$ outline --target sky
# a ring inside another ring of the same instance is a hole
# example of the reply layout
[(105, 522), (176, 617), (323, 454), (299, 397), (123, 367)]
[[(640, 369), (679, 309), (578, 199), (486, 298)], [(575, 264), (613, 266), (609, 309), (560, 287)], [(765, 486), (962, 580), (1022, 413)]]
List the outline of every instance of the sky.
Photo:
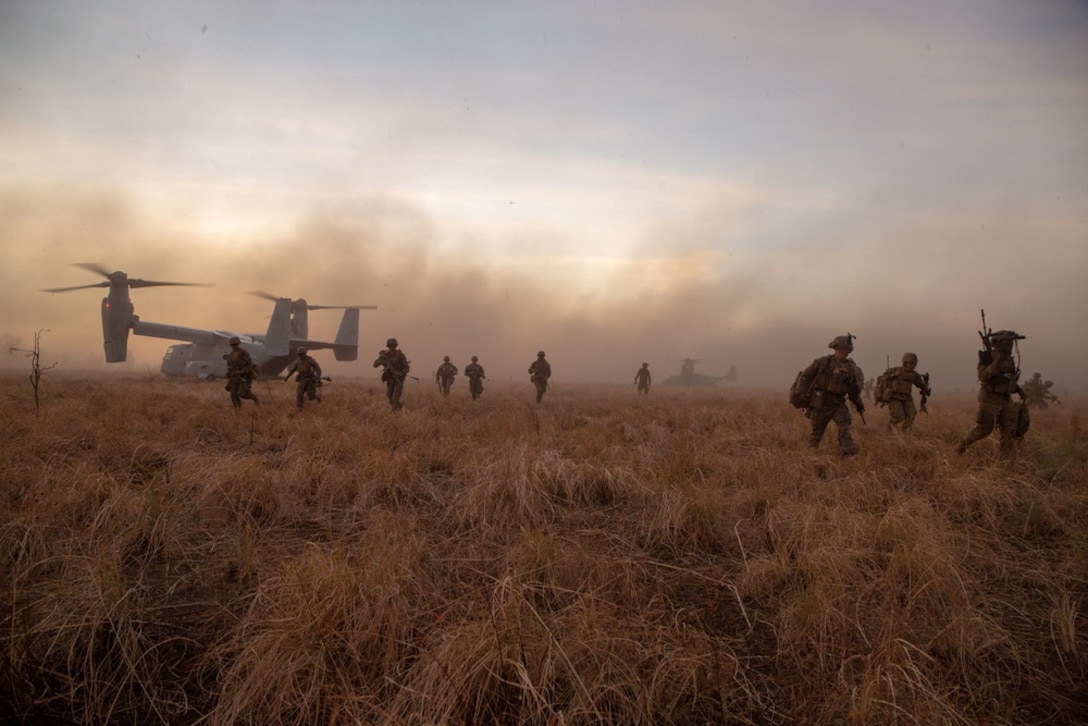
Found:
[[(135, 310), (142, 320), (221, 330), (262, 333), (272, 310), (252, 289), (328, 305), (364, 304), (359, 362), (320, 360), (333, 374), (377, 378), (370, 362), (389, 336), (397, 337), (416, 370), (430, 376), (446, 354), (462, 368), (475, 353), (495, 380), (522, 380), (538, 349), (546, 350), (557, 381), (629, 384), (643, 361), (661, 382), (691, 356), (708, 375), (737, 366), (737, 385), (782, 389), (839, 334), (856, 334), (854, 358), (870, 377), (914, 351), (937, 391), (972, 391), (982, 308), (990, 328), (1020, 331), (1021, 365), (1071, 391), (1088, 391), (1080, 373), (1088, 348), (1088, 2), (1022, 0), (599, 2), (206, 2), (0, 1), (0, 299), (3, 348), (29, 348), (40, 329), (42, 357), (65, 370), (155, 371), (169, 341), (133, 336), (126, 364), (103, 364), (98, 289), (52, 294), (41, 290), (100, 281), (75, 263), (93, 262), (144, 279), (209, 283), (212, 287), (133, 290)], [(310, 337), (334, 337), (339, 315), (313, 311)], [(0, 370), (27, 366), (24, 357), (0, 354)]]

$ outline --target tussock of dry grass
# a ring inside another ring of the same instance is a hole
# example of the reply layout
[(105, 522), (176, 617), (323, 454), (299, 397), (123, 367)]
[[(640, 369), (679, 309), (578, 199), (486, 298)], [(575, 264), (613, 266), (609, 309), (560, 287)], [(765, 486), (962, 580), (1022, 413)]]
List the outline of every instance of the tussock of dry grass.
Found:
[(1088, 710), (1085, 604), (1088, 600), (1088, 444), (1079, 401), (1038, 414), (1014, 461), (1001, 461), (989, 440), (958, 457), (951, 447), (973, 419), (971, 399), (935, 400), (910, 435), (885, 430), (886, 412), (874, 410), (857, 430), (861, 455), (842, 461), (828, 439), (818, 452), (806, 448), (806, 421), (779, 396), (732, 390), (655, 391), (645, 400), (625, 388), (565, 386), (536, 407), (529, 386), (493, 384), (477, 403), (461, 389), (445, 400), (427, 386), (408, 388), (405, 411), (394, 415), (376, 387), (337, 381), (321, 404), (294, 411), (293, 388), (261, 381), (262, 406), (232, 412), (221, 386), (147, 378), (75, 380), (56, 375), (43, 381), (41, 417), (34, 418), (30, 388), (20, 376), (0, 381), (5, 438), (0, 445), (0, 658), (0, 717), (41, 721), (205, 723), (850, 724), (895, 723), (1072, 723)]

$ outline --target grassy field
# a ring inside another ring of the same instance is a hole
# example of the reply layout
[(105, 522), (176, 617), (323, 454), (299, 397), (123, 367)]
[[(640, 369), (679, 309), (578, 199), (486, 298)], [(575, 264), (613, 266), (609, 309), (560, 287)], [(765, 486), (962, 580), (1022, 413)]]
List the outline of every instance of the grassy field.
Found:
[(376, 385), (336, 381), (321, 404), (294, 411), (294, 384), (259, 382), (262, 405), (233, 412), (222, 385), (157, 378), (73, 378), (51, 372), (43, 381), (40, 417), (25, 375), (0, 378), (4, 436), (0, 448), (0, 707), (10, 722), (401, 724), (1063, 724), (1083, 721), (1088, 710), (1088, 441), (1082, 400), (1035, 414), (1031, 431), (1012, 462), (996, 459), (996, 440), (981, 441), (961, 457), (952, 448), (973, 420), (973, 398), (935, 398), (909, 437), (885, 430), (887, 412), (870, 406), (867, 427), (854, 420), (861, 453), (848, 461), (837, 457), (833, 424), (819, 451), (806, 448), (807, 421), (777, 393), (654, 389), (649, 399), (636, 398), (633, 387), (560, 386), (536, 407), (530, 384), (494, 384), (473, 404), (461, 378), (448, 401), (429, 385), (409, 385), (403, 413), (393, 414)]

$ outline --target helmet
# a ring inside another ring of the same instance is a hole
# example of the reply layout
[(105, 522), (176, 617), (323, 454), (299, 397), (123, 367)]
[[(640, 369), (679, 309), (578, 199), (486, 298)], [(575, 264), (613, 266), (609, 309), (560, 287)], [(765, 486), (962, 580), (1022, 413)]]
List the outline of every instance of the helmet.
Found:
[(1014, 331), (1008, 330), (991, 331), (987, 336), (993, 344), (1010, 348), (1015, 341), (1026, 339), (1026, 336), (1021, 335)]
[(305, 355), (307, 353), (307, 349), (303, 346), (299, 346), (297, 350), (298, 355), (301, 356)]
[(648, 363), (647, 362), (643, 362), (642, 365), (643, 368), (647, 368), (648, 367)]
[(918, 364), (918, 356), (914, 353), (908, 352), (903, 354), (902, 359), (903, 363), (911, 363)]
[(389, 346), (397, 346), (398, 342), (396, 338), (389, 338), (387, 341), (386, 345)]
[(543, 350), (539, 350), (537, 354), (538, 357), (543, 357), (545, 356), (545, 352)]
[(240, 345), (240, 338), (237, 336), (232, 336), (229, 340), (229, 344), (233, 346)]
[(846, 335), (836, 336), (828, 345), (829, 348), (838, 350), (839, 349), (844, 349), (848, 351), (853, 351), (853, 342), (852, 344), (853, 335)]
[(1006, 355), (1011, 353), (1014, 342), (1025, 338), (1014, 331), (1004, 330), (991, 332), (988, 337), (992, 345)]
[(443, 360), (446, 362), (449, 362), (450, 360), (450, 356), (447, 355), (446, 357), (445, 355)]
[(478, 357), (474, 355), (474, 356), (471, 357), (471, 361), (473, 362), (477, 362), (478, 361)]

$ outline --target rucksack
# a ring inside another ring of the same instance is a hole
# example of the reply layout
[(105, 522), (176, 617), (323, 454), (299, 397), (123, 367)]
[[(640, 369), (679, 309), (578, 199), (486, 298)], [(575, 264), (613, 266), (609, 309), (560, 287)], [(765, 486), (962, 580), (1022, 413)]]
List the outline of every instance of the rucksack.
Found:
[(810, 407), (811, 397), (811, 382), (804, 381), (804, 371), (802, 370), (797, 375), (789, 390), (789, 403), (794, 407), (800, 409), (806, 409)]
[(1020, 401), (1016, 403), (1017, 417), (1014, 434), (1015, 439), (1022, 439), (1026, 434), (1030, 427), (1030, 416), (1028, 407), (1025, 401)]
[(873, 398), (875, 403), (880, 404), (885, 404), (891, 401), (894, 388), (890, 383), (891, 379), (895, 377), (896, 372), (896, 368), (889, 368), (876, 379), (873, 391)]

